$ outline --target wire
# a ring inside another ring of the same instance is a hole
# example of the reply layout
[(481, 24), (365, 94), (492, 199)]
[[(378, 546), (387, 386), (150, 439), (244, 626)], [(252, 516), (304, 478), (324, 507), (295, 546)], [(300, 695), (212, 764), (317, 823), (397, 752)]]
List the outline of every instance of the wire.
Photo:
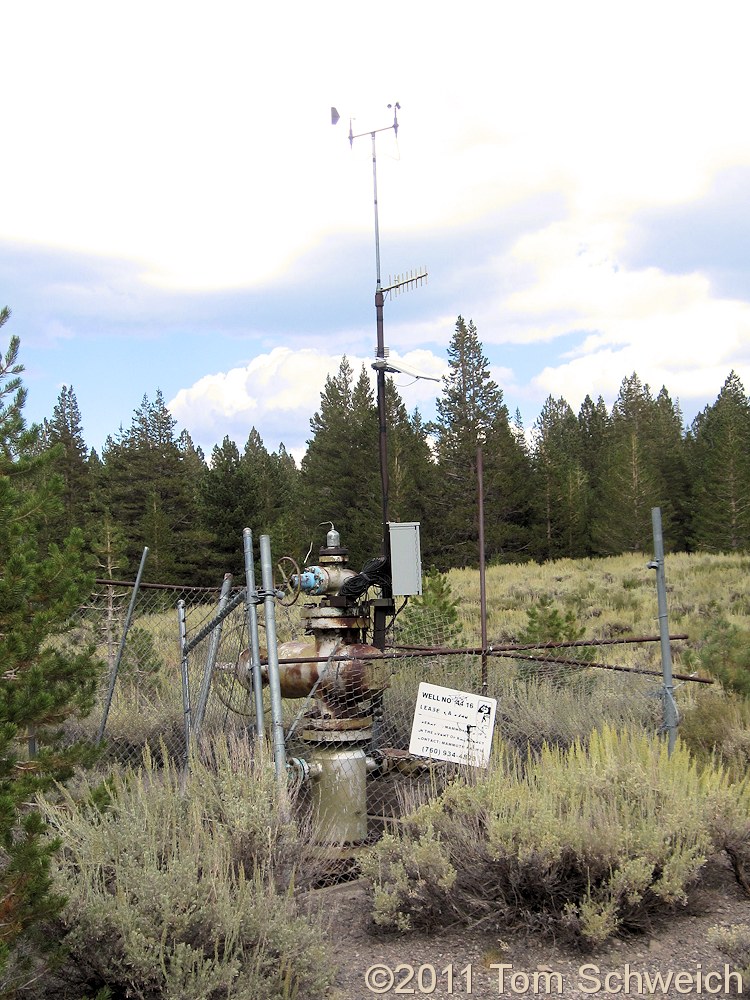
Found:
[(402, 612), (408, 603), (409, 598), (406, 596), (403, 601), (400, 607), (396, 610), (389, 623), (388, 630), (392, 628), (398, 615)]
[(381, 586), (389, 584), (391, 579), (389, 560), (381, 555), (368, 561), (361, 572), (345, 582), (339, 591), (339, 595), (345, 597), (358, 597), (365, 593), (371, 586)]
[[(244, 717), (250, 717), (254, 715), (254, 711), (243, 711), (235, 706), (232, 702), (232, 697), (234, 690), (236, 679), (236, 674), (234, 671), (230, 685), (229, 699), (227, 700), (222, 693), (221, 688), (225, 681), (224, 677), (220, 674), (216, 676), (216, 683), (212, 686), (216, 693), (217, 697), (227, 710)], [(246, 700), (249, 700), (250, 692), (246, 690)], [(225, 713), (224, 722), (226, 725), (227, 717)]]

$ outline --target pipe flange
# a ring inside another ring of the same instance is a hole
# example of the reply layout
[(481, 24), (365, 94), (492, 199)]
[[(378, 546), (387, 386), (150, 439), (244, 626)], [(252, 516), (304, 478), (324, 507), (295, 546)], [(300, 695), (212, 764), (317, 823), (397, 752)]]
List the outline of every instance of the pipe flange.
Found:
[(301, 733), (301, 739), (308, 743), (325, 744), (345, 744), (368, 743), (372, 741), (373, 734), (371, 717), (357, 719), (314, 719), (306, 720), (305, 727)]

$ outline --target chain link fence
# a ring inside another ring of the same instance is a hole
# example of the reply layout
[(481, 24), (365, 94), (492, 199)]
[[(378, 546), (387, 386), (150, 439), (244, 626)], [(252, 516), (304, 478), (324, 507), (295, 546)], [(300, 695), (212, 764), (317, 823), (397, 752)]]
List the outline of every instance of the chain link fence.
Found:
[[(106, 715), (103, 737), (103, 763), (139, 764), (146, 744), (157, 754), (163, 751), (178, 759), (185, 754), (185, 715), (182, 696), (178, 606), (183, 601), (189, 632), (194, 635), (214, 616), (220, 589), (140, 584), (119, 665), (117, 659), (133, 591), (133, 583), (100, 580), (86, 605), (80, 608), (78, 628), (81, 642), (94, 643), (104, 667), (95, 708), (87, 718), (69, 724), (70, 737), (96, 742)], [(238, 655), (241, 641), (238, 623), (232, 621), (225, 630), (226, 649), (236, 645), (236, 652), (223, 652), (225, 657)], [(197, 689), (200, 682), (198, 667), (201, 649), (197, 649), (191, 661), (193, 686)], [(117, 675), (110, 704), (106, 698), (116, 665)]]
[[(363, 745), (368, 763), (367, 812), (373, 822), (399, 813), (405, 798), (433, 794), (455, 771), (455, 765), (413, 759), (408, 750), (420, 681), (498, 699), (494, 736), (524, 755), (546, 742), (566, 746), (604, 724), (635, 726), (654, 733), (663, 723), (663, 685), (657, 637), (623, 637), (535, 646), (490, 638), (487, 650), (447, 647), (451, 634), (441, 613), (426, 606), (392, 621), (384, 660), (353, 659), (350, 652), (340, 657), (341, 641), (310, 650), (311, 639), (304, 634), (310, 609), (276, 602), (276, 627), (282, 661), (282, 706), (287, 756), (304, 760), (313, 758), (330, 733), (352, 729), (351, 744)], [(139, 764), (146, 744), (157, 758), (164, 753), (177, 760), (186, 758), (186, 718), (205, 695), (200, 738), (209, 741), (228, 733), (252, 740), (259, 729), (248, 674), (237, 666), (248, 643), (246, 606), (241, 588), (226, 590), (227, 599), (236, 605), (221, 623), (221, 631), (206, 628), (216, 616), (220, 589), (143, 584), (138, 592), (109, 707), (107, 697), (133, 592), (131, 584), (101, 580), (79, 617), (80, 642), (93, 642), (106, 666), (97, 703), (90, 717), (70, 724), (70, 736), (96, 742), (104, 718), (101, 766)], [(178, 609), (183, 608), (186, 641), (196, 643), (182, 663)], [(317, 672), (302, 680), (302, 697), (288, 697), (306, 667)], [(686, 695), (686, 680), (676, 674), (677, 703)], [(311, 651), (328, 659), (323, 665), (303, 663)], [(270, 698), (264, 688), (265, 728), (270, 728)], [(293, 669), (283, 662), (285, 646), (299, 662)], [(260, 641), (263, 648), (264, 620), (260, 613)]]

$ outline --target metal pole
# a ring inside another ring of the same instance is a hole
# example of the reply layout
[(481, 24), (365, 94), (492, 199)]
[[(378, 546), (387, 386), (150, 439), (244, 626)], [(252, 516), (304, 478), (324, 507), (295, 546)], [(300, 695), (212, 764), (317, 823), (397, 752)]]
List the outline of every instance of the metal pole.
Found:
[(114, 692), (115, 685), (126, 642), (127, 635), (131, 624), (138, 593), (149, 549), (144, 547), (141, 559), (124, 625), (123, 632), (115, 661), (110, 677), (103, 715), (97, 737), (97, 743), (100, 743), (103, 737)]
[[(377, 404), (379, 428), (379, 454), (381, 485), (383, 544), (383, 556), (390, 558), (390, 544), (388, 523), (389, 519), (389, 487), (387, 439), (386, 388), (386, 375), (383, 367), (378, 367), (376, 379), (377, 389)], [(376, 310), (376, 355), (379, 360), (385, 361), (384, 326), (384, 298), (381, 281), (376, 156), (376, 132), (371, 132), (372, 144), (376, 268), (375, 306)], [(383, 589), (383, 598), (392, 598), (391, 587), (386, 585)]]
[(259, 744), (263, 742), (265, 729), (261, 670), (257, 607), (256, 602), (257, 597), (253, 556), (253, 542), (251, 529), (246, 527), (243, 531), (243, 541), (246, 582), (246, 602), (247, 622), (251, 660), (251, 668), (256, 720), (256, 740)]
[[(383, 364), (374, 366), (377, 370), (377, 401), (379, 428), (379, 451), (382, 501), (382, 554), (390, 562), (389, 511), (389, 488), (387, 446), (386, 389), (384, 365), (386, 356), (383, 333), (383, 313), (384, 297), (381, 282), (377, 180), (376, 133), (392, 129), (398, 136), (398, 123), (397, 114), (401, 104), (394, 102), (394, 117), (392, 126), (370, 131), (372, 146), (376, 279), (375, 299), (377, 331), (377, 358)], [(388, 583), (381, 587), (382, 598), (374, 605), (373, 645), (381, 649), (385, 649), (385, 636), (388, 616), (394, 613), (392, 585)], [(354, 136), (350, 120), (349, 140), (352, 147), (354, 139), (369, 134), (364, 132)], [(337, 113), (332, 119), (334, 125), (338, 118)]]
[[(378, 421), (379, 427), (379, 458), (381, 485), (382, 529), (382, 553), (390, 565), (389, 502), (389, 483), (387, 437), (386, 388), (386, 375), (383, 367), (378, 367), (376, 376)], [(372, 143), (376, 259), (376, 288), (375, 295), (377, 344), (376, 349), (377, 358), (384, 362), (386, 356), (384, 340), (384, 297), (381, 285), (376, 157), (376, 133), (372, 132)], [(388, 582), (381, 586), (381, 600), (374, 605), (373, 634), (372, 643), (377, 648), (385, 650), (387, 619), (394, 612), (392, 584)]]
[(185, 746), (185, 753), (186, 761), (189, 760), (191, 728), (190, 710), (190, 697), (188, 663), (186, 617), (184, 600), (179, 600), (177, 604), (179, 637), (181, 664), (181, 673)]
[(678, 717), (677, 707), (674, 698), (674, 693), (671, 652), (667, 612), (666, 586), (661, 511), (659, 507), (652, 508), (652, 523), (655, 558), (647, 567), (656, 570), (657, 593), (663, 682), (664, 728), (668, 736), (668, 748), (670, 755), (674, 747), (677, 733)]
[[(212, 619), (197, 632), (193, 636), (191, 640), (186, 644), (185, 651), (186, 654), (192, 652), (207, 636), (211, 634), (217, 625), (225, 620), (246, 598), (246, 593), (244, 588), (229, 600), (225, 605), (222, 611), (218, 612)], [(211, 592), (216, 592), (213, 588)]]
[(379, 290), (381, 286), (381, 276), (380, 259), (379, 236), (378, 204), (377, 193), (376, 145), (376, 131), (371, 132), (372, 146), (373, 174), (374, 198), (375, 241), (376, 257), (376, 288)]
[[(378, 421), (379, 429), (379, 453), (381, 488), (381, 498), (383, 541), (383, 553), (386, 557), (390, 557), (390, 544), (388, 523), (389, 519), (389, 483), (387, 437), (386, 380), (386, 374), (382, 367), (378, 367), (376, 376)], [(385, 353), (383, 331), (383, 291), (378, 287), (375, 296), (377, 327), (377, 358), (385, 359)], [(389, 592), (386, 596), (391, 596), (389, 587)]]
[(483, 453), (481, 440), (477, 448), (477, 461), (479, 541), (480, 605), (481, 637), (482, 654), (481, 661), (481, 693), (486, 696), (488, 692), (487, 625), (486, 586), (485, 558), (484, 515), (483, 464)]
[[(218, 655), (224, 619), (220, 618), (212, 632), (197, 703), (195, 712), (192, 716), (193, 739), (197, 746), (205, 715), (212, 677)], [(223, 582), (217, 609), (217, 615), (221, 615), (227, 604), (233, 580), (232, 574), (225, 574)]]
[(275, 598), (270, 543), (270, 536), (260, 535), (261, 577), (264, 602), (266, 634), (268, 650), (268, 672), (271, 701), (272, 729), (272, 743), (276, 775), (279, 782), (286, 784), (286, 755), (283, 724), (275, 616)]

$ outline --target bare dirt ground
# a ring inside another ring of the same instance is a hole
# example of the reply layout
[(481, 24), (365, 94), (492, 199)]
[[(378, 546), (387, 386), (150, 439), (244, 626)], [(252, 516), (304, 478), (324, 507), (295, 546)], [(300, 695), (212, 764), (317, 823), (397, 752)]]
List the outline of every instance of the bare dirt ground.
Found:
[(706, 867), (702, 882), (694, 889), (688, 906), (666, 919), (652, 934), (617, 940), (598, 951), (584, 954), (529, 935), (488, 933), (480, 928), (453, 928), (434, 935), (374, 936), (368, 933), (369, 893), (363, 879), (309, 892), (306, 905), (322, 919), (339, 970), (331, 1000), (371, 1000), (378, 996), (391, 1000), (403, 996), (459, 997), (483, 1000), (500, 997), (556, 996), (569, 1000), (588, 997), (655, 996), (662, 997), (750, 995), (750, 982), (740, 994), (731, 981), (727, 989), (725, 977), (731, 968), (729, 959), (707, 941), (710, 928), (750, 922), (750, 900), (740, 889), (726, 860), (716, 857)]

